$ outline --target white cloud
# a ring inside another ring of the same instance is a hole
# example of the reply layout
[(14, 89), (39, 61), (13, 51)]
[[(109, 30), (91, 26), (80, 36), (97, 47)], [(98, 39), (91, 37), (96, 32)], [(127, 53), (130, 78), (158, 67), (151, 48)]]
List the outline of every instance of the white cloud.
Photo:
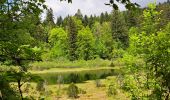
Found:
[[(112, 7), (104, 5), (106, 4), (103, 4), (109, 2), (109, 0), (99, 0), (101, 1), (97, 0), (73, 0), (73, 1), (72, 5), (70, 2), (69, 4), (65, 1), (60, 2), (60, 0), (46, 0), (46, 3), (51, 9), (52, 7), (54, 14), (56, 20), (56, 17), (60, 16), (64, 17), (68, 15), (73, 15), (78, 11), (76, 10), (80, 9), (84, 16), (85, 14), (89, 16), (89, 15), (94, 14), (92, 15), (96, 14), (94, 15), (100, 15), (101, 12), (105, 12), (106, 11), (110, 12), (112, 11)], [(147, 5), (149, 2), (153, 2), (156, 0), (133, 0), (131, 1), (139, 3), (142, 7)], [(125, 10), (124, 6), (120, 4), (119, 5), (120, 10)], [(157, 0), (157, 4), (159, 2), (163, 2), (167, 0)]]
[(65, 1), (60, 2), (60, 0), (46, 0), (46, 5), (47, 3), (48, 7), (52, 8), (54, 13), (55, 18), (61, 15), (63, 17), (67, 16), (68, 15), (74, 15), (77, 11), (79, 8), (84, 16), (85, 14), (89, 16), (92, 14), (94, 15), (94, 14), (98, 15), (102, 12), (108, 11), (109, 13), (112, 9), (112, 7), (107, 6), (103, 3), (106, 3), (106, 0), (99, 0), (101, 1), (97, 0), (73, 0), (73, 3), (68, 3)]

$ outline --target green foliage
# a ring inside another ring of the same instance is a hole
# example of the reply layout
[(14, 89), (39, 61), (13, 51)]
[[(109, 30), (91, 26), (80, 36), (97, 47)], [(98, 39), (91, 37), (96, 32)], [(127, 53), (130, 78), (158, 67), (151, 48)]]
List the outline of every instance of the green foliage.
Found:
[[(19, 47), (24, 44), (24, 45), (31, 44), (32, 41), (33, 43), (33, 39), (30, 35), (29, 30), (32, 25), (27, 25), (34, 22), (27, 21), (29, 20), (26, 19), (33, 15), (36, 17), (41, 13), (41, 10), (36, 3), (37, 1), (29, 2), (25, 2), (25, 5), (24, 5), (22, 5), (21, 1), (12, 1), (9, 3), (10, 2), (5, 2), (2, 4), (0, 5), (4, 8), (1, 9), (0, 15), (1, 19), (3, 19), (0, 26), (1, 32), (0, 30), (1, 39), (0, 44), (0, 49), (3, 49), (0, 55), (6, 56), (6, 60), (8, 57), (8, 61), (9, 59), (11, 60), (13, 56), (17, 56), (17, 52), (18, 48)], [(43, 6), (44, 1), (39, 1), (39, 6)], [(26, 8), (24, 9), (19, 9), (24, 7), (23, 6)], [(5, 9), (9, 7), (10, 9)], [(24, 15), (25, 16), (20, 16), (20, 15)], [(7, 1), (9, 0), (4, 0)], [(36, 8), (38, 9), (33, 9)], [(12, 13), (14, 14), (9, 14)], [(11, 21), (14, 20), (16, 21)], [(33, 7), (30, 7), (31, 6)], [(19, 12), (21, 13), (18, 13)]]
[(76, 52), (77, 54), (79, 59), (89, 60), (94, 58), (94, 38), (92, 32), (91, 33), (90, 28), (86, 27), (88, 28), (84, 28), (78, 32), (77, 39), (78, 37), (77, 44), (78, 47)]
[(140, 99), (141, 97), (143, 100), (145, 95), (143, 89), (142, 91), (142, 87), (140, 87), (141, 83), (134, 80), (137, 80), (131, 75), (126, 75), (124, 78), (124, 82), (122, 88), (126, 91), (130, 92), (131, 94), (131, 99), (134, 100)]
[[(16, 65), (16, 67), (20, 67), (22, 69), (16, 70), (2, 71), (3, 75), (2, 84), (5, 82), (6, 85), (1, 89), (6, 91), (1, 91), (4, 98), (2, 99), (21, 99), (23, 100), (23, 97), (21, 88), (24, 83), (31, 80), (33, 77), (32, 75), (24, 71), (28, 70), (27, 69), (26, 66), (25, 66), (27, 62), (38, 59), (40, 59), (40, 58), (36, 56), (41, 56), (40, 49), (35, 46), (34, 45), (34, 40), (32, 30), (33, 29), (38, 25), (39, 21), (39, 16), (42, 11), (43, 7), (45, 10), (46, 6), (44, 4), (45, 0), (38, 0), (40, 1), (35, 0), (31, 1), (13, 0), (12, 1), (6, 0), (2, 0), (4, 1), (0, 3), (1, 8), (0, 11), (0, 17), (1, 21), (0, 26), (0, 55), (4, 61), (9, 63), (7, 64)], [(18, 91), (16, 93), (10, 86), (11, 81), (12, 82), (16, 82)], [(19, 95), (20, 93), (20, 98), (15, 98)], [(8, 92), (7, 94), (5, 93)]]
[(77, 43), (77, 37), (78, 29), (76, 25), (76, 23), (74, 19), (70, 17), (69, 19), (68, 32), (68, 38), (69, 52), (68, 50), (69, 55), (69, 59), (72, 61), (76, 60), (77, 58), (76, 52), (77, 48), (76, 41)]
[(82, 20), (83, 15), (82, 14), (80, 9), (78, 9), (75, 15), (76, 17), (77, 18), (81, 20)]
[(32, 48), (28, 45), (23, 45), (19, 47), (18, 52), (20, 52), (19, 57), (24, 59), (28, 59), (29, 61), (29, 59), (36, 60), (40, 60), (41, 58), (40, 59), (42, 52), (41, 48), (36, 47)]
[(104, 22), (101, 26), (100, 23), (96, 22), (95, 22), (92, 31), (93, 29), (93, 31), (95, 38), (95, 47), (96, 55), (97, 55), (101, 58), (107, 59), (106, 58), (110, 59), (111, 58), (110, 54), (112, 51), (114, 43), (113, 42), (111, 31), (110, 23), (106, 22)]
[(114, 41), (119, 42), (123, 45), (118, 46), (120, 47), (118, 48), (127, 48), (129, 43), (128, 42), (128, 38), (127, 29), (125, 21), (124, 16), (122, 16), (122, 13), (120, 11), (116, 10), (114, 10), (112, 16), (111, 28), (112, 32), (112, 37)]
[(113, 49), (112, 56), (112, 58), (122, 58), (124, 53), (126, 52), (122, 49), (115, 49), (117, 48)]
[[(34, 43), (35, 45), (39, 45), (43, 43), (44, 44), (44, 42), (48, 42), (48, 32), (46, 32), (46, 28), (42, 24), (40, 24), (40, 22), (39, 23), (40, 25), (37, 25), (35, 26), (33, 25), (33, 28), (31, 28), (31, 30), (32, 32), (31, 32), (31, 35), (35, 40), (34, 39), (35, 43)], [(40, 21), (40, 20), (39, 20)]]
[(57, 18), (56, 26), (57, 25), (58, 26), (62, 26), (63, 22), (63, 18), (61, 16)]
[(86, 14), (82, 20), (83, 25), (86, 27), (88, 24), (89, 20), (87, 15)]
[(112, 62), (111, 61), (110, 67), (115, 67), (114, 63)]
[(74, 83), (71, 83), (68, 88), (67, 93), (68, 96), (72, 98), (77, 98), (78, 96), (78, 91), (79, 93), (78, 88)]
[[(49, 53), (50, 58), (65, 57), (67, 56), (67, 49), (68, 45), (67, 40), (67, 33), (61, 28), (55, 28), (51, 30), (50, 33), (49, 37), (49, 41), (52, 47)], [(46, 59), (48, 59), (47, 57)]]
[(160, 17), (161, 24), (160, 22), (159, 27), (163, 27), (162, 28), (166, 26), (169, 22), (170, 20), (169, 15), (170, 17), (170, 9), (169, 11), (170, 7), (170, 4), (168, 0), (166, 0), (168, 1), (162, 4), (159, 4), (157, 7), (158, 11), (161, 12)]
[(45, 90), (45, 82), (43, 81), (39, 81), (37, 84), (36, 89), (37, 91), (44, 92)]
[[(114, 10), (112, 14), (108, 14), (107, 12), (103, 13), (99, 16), (83, 16), (80, 10), (72, 17), (68, 16), (65, 18), (59, 17), (57, 20), (57, 28), (55, 28), (54, 17), (52, 9), (47, 9), (46, 19), (42, 23), (40, 16), (43, 10), (47, 8), (44, 4), (46, 0), (33, 0), (29, 1), (17, 0), (2, 0), (0, 3), (0, 58), (0, 64), (4, 64), (0, 68), (0, 89), (3, 99), (24, 99), (22, 92), (22, 85), (27, 82), (39, 82), (36, 89), (40, 90), (42, 89), (43, 82), (41, 78), (35, 75), (33, 75), (27, 72), (28, 64), (32, 61), (41, 61), (41, 56), (45, 62), (36, 62), (31, 65), (33, 70), (41, 70), (55, 68), (66, 68), (89, 67), (103, 67), (111, 65), (125, 65), (125, 70), (121, 69), (124, 79), (122, 87), (123, 90), (129, 92), (132, 99), (163, 99), (168, 100), (170, 88), (169, 83), (170, 71), (169, 47), (170, 49), (169, 40), (170, 24), (166, 25), (169, 21), (170, 10), (169, 1), (167, 3), (159, 4), (157, 8), (154, 4), (150, 4), (148, 9), (136, 9), (133, 11), (127, 11), (121, 12)], [(41, 73), (39, 74), (51, 84), (58, 83), (55, 81), (60, 81), (59, 76), (62, 76), (64, 83), (81, 82), (91, 79), (105, 78), (106, 76), (116, 74), (110, 69), (97, 69), (95, 70), (81, 70), (83, 71), (64, 73), (66, 72), (56, 73)], [(118, 2), (124, 4), (126, 8), (133, 9), (138, 5), (127, 0), (115, 0)], [(113, 83), (108, 90), (110, 96), (116, 94), (116, 88)], [(118, 9), (118, 7), (114, 0), (110, 0), (109, 5), (116, 9)], [(17, 89), (10, 86), (13, 82), (17, 84)], [(142, 19), (140, 15), (142, 10), (144, 10)], [(131, 26), (136, 26), (129, 30), (129, 35), (127, 31)], [(97, 58), (108, 59), (110, 60), (102, 60)], [(15, 65), (14, 68), (9, 65)], [(101, 82), (96, 81), (97, 84)], [(72, 2), (71, 0), (67, 2)]]
[(118, 88), (114, 82), (110, 82), (112, 83), (109, 83), (107, 93), (108, 96), (113, 96), (117, 94), (118, 93), (117, 88)]
[(54, 19), (53, 10), (50, 8), (51, 9), (47, 9), (46, 17), (44, 21), (44, 24), (47, 25), (52, 28), (55, 27)]
[(129, 28), (138, 26), (140, 24), (139, 21), (143, 19), (141, 18), (142, 10), (141, 9), (137, 9), (135, 10), (130, 10), (123, 12), (123, 15), (125, 19), (126, 24)]
[(2, 99), (8, 100), (12, 99), (16, 100), (19, 99), (19, 94), (18, 94), (16, 90), (15, 92), (15, 88), (11, 88), (10, 85), (10, 79), (9, 81), (10, 75), (9, 77), (6, 73), (2, 72), (0, 74), (0, 87), (1, 85), (0, 90), (1, 97), (0, 98), (2, 97)]
[[(159, 13), (154, 9), (156, 8), (155, 4), (150, 4), (148, 9), (143, 11), (143, 23), (141, 23), (141, 27), (137, 28), (132, 28), (130, 31), (130, 46), (129, 50), (131, 55), (123, 57), (125, 58), (125, 64), (127, 64), (128, 70), (130, 72), (134, 74), (127, 76), (126, 74), (125, 81), (125, 88), (123, 88), (127, 91), (131, 91), (132, 99), (146, 98), (157, 99), (169, 99), (169, 82), (167, 77), (169, 76), (169, 46), (169, 31), (167, 31), (167, 29), (169, 30), (169, 25), (163, 30), (158, 27), (160, 19), (159, 18)], [(151, 93), (147, 94), (143, 91), (151, 91), (149, 90), (153, 90)], [(143, 59), (143, 63), (136, 61), (139, 59)]]
[(88, 21), (88, 25), (91, 29), (93, 26), (95, 21), (93, 16), (91, 15)]

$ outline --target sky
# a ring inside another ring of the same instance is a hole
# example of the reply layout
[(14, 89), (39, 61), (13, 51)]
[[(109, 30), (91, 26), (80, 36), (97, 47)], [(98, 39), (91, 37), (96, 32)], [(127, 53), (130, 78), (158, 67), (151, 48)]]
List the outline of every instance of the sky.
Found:
[[(72, 3), (68, 3), (65, 1), (60, 2), (60, 0), (46, 0), (46, 2), (47, 6), (53, 9), (54, 17), (55, 21), (56, 20), (58, 16), (66, 17), (68, 15), (74, 15), (77, 11), (79, 8), (84, 16), (85, 14), (89, 16), (92, 14), (93, 15), (99, 15), (103, 12), (110, 12), (112, 11), (112, 7), (108, 6), (107, 6), (103, 3), (107, 3), (110, 1), (108, 0), (73, 0), (73, 2)], [(151, 2), (155, 2), (156, 1), (156, 3), (163, 2), (167, 1), (168, 0), (132, 0), (132, 2), (136, 2), (142, 6), (140, 7), (144, 7), (148, 5), (147, 4)], [(125, 10), (124, 6), (121, 4), (117, 4), (119, 5), (119, 9), (121, 10)], [(43, 16), (46, 14), (41, 15)]]

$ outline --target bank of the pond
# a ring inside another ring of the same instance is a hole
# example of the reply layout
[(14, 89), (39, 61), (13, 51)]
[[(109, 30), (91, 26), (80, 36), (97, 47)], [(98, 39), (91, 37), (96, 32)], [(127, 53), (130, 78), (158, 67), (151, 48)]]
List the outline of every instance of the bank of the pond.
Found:
[(43, 71), (33, 71), (32, 73), (36, 75), (38, 75), (44, 79), (49, 84), (57, 84), (58, 82), (63, 83), (70, 83), (74, 82), (75, 83), (79, 83), (89, 80), (103, 79), (107, 77), (107, 76), (111, 76), (116, 74), (115, 69), (116, 68), (109, 67), (106, 67), (102, 68), (80, 68), (64, 69), (60, 68), (47, 70)]

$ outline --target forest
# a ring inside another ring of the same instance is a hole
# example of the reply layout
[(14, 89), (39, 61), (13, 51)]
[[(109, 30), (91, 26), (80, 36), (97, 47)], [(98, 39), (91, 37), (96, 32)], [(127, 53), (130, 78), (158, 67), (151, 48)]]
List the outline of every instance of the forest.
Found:
[[(139, 4), (130, 2), (130, 0), (115, 0), (125, 5), (126, 11), (120, 11), (118, 5), (112, 0), (105, 6), (111, 6), (113, 9), (111, 13), (103, 12), (98, 16), (94, 14), (89, 16), (82, 13), (80, 9), (73, 15), (69, 15), (65, 17), (59, 16), (55, 21), (53, 9), (48, 7), (45, 3), (45, 0), (1, 0), (0, 3), (0, 100), (170, 100), (170, 1), (168, 0), (162, 3), (150, 3), (147, 7), (141, 8)], [(62, 2), (75, 2), (70, 0), (59, 0)], [(46, 15), (44, 19), (40, 16), (45, 12)]]

